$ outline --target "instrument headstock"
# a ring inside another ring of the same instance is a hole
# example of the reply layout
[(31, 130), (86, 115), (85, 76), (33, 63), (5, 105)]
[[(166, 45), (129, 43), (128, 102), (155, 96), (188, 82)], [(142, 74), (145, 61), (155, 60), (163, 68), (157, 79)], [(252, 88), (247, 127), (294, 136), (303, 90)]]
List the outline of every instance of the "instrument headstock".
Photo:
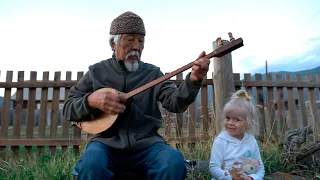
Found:
[(233, 51), (243, 46), (243, 42), (242, 38), (235, 39), (230, 31), (228, 34), (230, 42), (229, 42), (225, 44), (224, 45), (224, 41), (222, 41), (221, 37), (218, 37), (216, 40), (216, 42), (218, 46), (218, 48), (206, 56), (209, 58), (216, 57), (220, 57)]

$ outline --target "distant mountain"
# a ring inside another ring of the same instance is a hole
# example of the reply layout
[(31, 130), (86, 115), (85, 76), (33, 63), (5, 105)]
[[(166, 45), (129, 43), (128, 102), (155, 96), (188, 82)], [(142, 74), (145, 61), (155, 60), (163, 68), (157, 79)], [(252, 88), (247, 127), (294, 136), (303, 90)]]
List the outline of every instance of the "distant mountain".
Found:
[[(320, 74), (320, 66), (312, 69), (310, 69), (299, 71), (282, 71), (274, 72), (270, 72), (268, 73), (272, 75), (272, 80), (275, 80), (276, 78), (276, 74), (280, 74), (282, 75), (282, 79), (285, 79), (286, 74), (290, 74), (292, 76), (292, 80), (296, 81), (296, 79), (295, 75), (299, 74), (301, 75), (303, 80), (305, 80), (305, 76), (308, 75), (313, 75), (313, 81), (317, 80), (316, 79), (314, 75), (319, 74)], [(266, 73), (262, 74), (262, 80), (266, 80), (266, 74), (264, 74)], [(250, 77), (254, 80), (255, 80), (255, 76), (253, 75)]]

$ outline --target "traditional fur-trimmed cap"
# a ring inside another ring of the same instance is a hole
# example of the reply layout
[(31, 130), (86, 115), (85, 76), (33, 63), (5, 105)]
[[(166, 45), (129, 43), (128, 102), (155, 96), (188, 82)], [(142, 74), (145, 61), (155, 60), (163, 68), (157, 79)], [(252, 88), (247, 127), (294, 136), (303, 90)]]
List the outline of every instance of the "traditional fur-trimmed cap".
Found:
[(143, 21), (138, 15), (130, 11), (128, 11), (126, 12), (121, 14), (112, 21), (110, 29), (110, 33), (111, 35), (124, 34), (138, 34), (145, 35), (146, 33)]

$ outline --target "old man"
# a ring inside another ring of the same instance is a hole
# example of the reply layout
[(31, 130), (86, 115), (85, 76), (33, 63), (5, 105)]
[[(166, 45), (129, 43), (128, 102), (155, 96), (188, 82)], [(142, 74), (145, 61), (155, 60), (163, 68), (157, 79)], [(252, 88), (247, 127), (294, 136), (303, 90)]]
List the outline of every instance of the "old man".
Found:
[[(109, 42), (114, 55), (110, 58), (96, 63), (90, 66), (83, 78), (74, 86), (70, 90), (68, 98), (63, 109), (63, 113), (66, 119), (72, 121), (81, 121), (89, 118), (94, 119), (95, 114), (99, 112), (110, 113), (118, 113), (119, 115), (115, 123), (107, 130), (94, 136), (88, 145), (79, 162), (76, 164), (75, 169), (78, 173), (78, 179), (111, 179), (126, 172), (135, 172), (140, 175), (142, 179), (165, 180), (183, 180), (186, 176), (186, 169), (183, 155), (178, 151), (167, 144), (162, 136), (158, 134), (157, 130), (161, 127), (162, 123), (161, 113), (158, 106), (159, 102), (167, 110), (174, 113), (179, 113), (184, 112), (191, 103), (195, 101), (196, 96), (202, 84), (208, 70), (210, 62), (208, 58), (205, 58), (205, 52), (201, 53), (195, 62), (190, 73), (187, 74), (183, 83), (178, 88), (174, 83), (166, 81), (155, 86), (133, 97), (131, 101), (127, 102), (122, 102), (118, 95), (111, 93), (92, 93), (100, 88), (109, 87), (125, 93), (135, 89), (164, 75), (161, 71), (159, 67), (142, 61), (141, 57), (144, 46), (146, 32), (143, 20), (135, 13), (129, 11), (121, 14), (112, 21), (110, 29), (110, 37)], [(162, 47), (153, 47), (160, 50)]]

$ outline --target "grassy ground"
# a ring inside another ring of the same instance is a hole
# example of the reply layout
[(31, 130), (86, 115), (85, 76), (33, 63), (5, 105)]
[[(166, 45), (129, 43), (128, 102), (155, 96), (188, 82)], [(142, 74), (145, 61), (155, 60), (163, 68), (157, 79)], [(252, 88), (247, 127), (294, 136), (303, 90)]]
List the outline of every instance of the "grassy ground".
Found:
[[(62, 154), (60, 149), (57, 149), (57, 154), (54, 156), (52, 156), (48, 153), (41, 157), (36, 156), (33, 154), (24, 158), (25, 153), (22, 147), (20, 151), (21, 155), (20, 158), (14, 158), (12, 157), (4, 161), (0, 159), (0, 180), (9, 179), (15, 180), (26, 179), (30, 180), (43, 179), (57, 180), (64, 179), (70, 179), (70, 173), (74, 167), (84, 149), (85, 145), (81, 149), (80, 154), (75, 154), (72, 150), (65, 152), (67, 153)], [(292, 168), (291, 166), (285, 166), (284, 163), (286, 160), (283, 152), (280, 145), (275, 144), (268, 143), (264, 144), (260, 144), (262, 156), (265, 166), (266, 170), (266, 174), (268, 174), (281, 171), (289, 173), (297, 170)], [(197, 143), (192, 150), (186, 145), (179, 149), (184, 155), (186, 159), (197, 159), (208, 160), (210, 157), (210, 152), (212, 144), (212, 141)], [(210, 179), (210, 175), (207, 173), (197, 174), (189, 175), (187, 179), (192, 180), (196, 179), (203, 180)], [(314, 177), (317, 175), (320, 176), (315, 171), (307, 173)]]
[[(0, 155), (0, 180), (9, 179), (15, 180), (26, 179), (30, 180), (43, 179), (57, 180), (66, 179), (70, 179), (70, 173), (73, 169), (81, 154), (84, 151), (85, 145), (81, 149), (80, 154), (76, 154), (71, 149), (65, 153), (61, 153), (61, 149), (57, 148), (56, 155), (53, 156), (49, 154), (49, 148), (45, 146), (46, 154), (40, 157), (36, 155), (37, 148), (33, 147), (34, 154), (28, 155), (26, 159), (24, 148), (20, 147), (20, 157), (16, 158), (10, 157), (5, 160), (1, 160), (1, 152)], [(294, 164), (289, 166), (286, 164), (287, 160), (285, 154), (282, 150), (282, 146), (276, 143), (267, 142), (260, 145), (262, 157), (266, 170), (266, 174), (269, 174), (277, 172), (285, 172), (290, 173), (296, 171), (300, 171), (299, 169), (295, 169)], [(200, 142), (195, 145), (194, 149), (191, 149), (186, 145), (179, 149), (183, 154), (186, 159), (193, 159), (208, 160), (210, 156), (212, 141)], [(200, 174), (188, 174), (188, 180), (195, 180), (193, 179), (201, 180), (212, 179), (207, 171)], [(303, 172), (302, 175), (310, 175), (310, 177), (320, 176), (320, 172)], [(188, 128), (183, 128), (184, 137), (188, 137)], [(21, 127), (21, 137), (25, 137), (25, 127)], [(50, 130), (48, 126), (46, 129), (46, 137), (50, 138)], [(176, 133), (174, 127), (171, 130), (171, 136), (175, 137)], [(196, 128), (196, 136), (200, 136), (200, 128)], [(34, 128), (34, 137), (37, 137), (38, 129)], [(57, 132), (58, 136), (62, 133), (62, 128), (58, 128)], [(159, 134), (164, 134), (164, 127), (159, 130)], [(73, 128), (71, 126), (69, 130), (71, 137), (73, 132)], [(8, 134), (12, 135), (12, 129), (9, 129)], [(86, 137), (85, 132), (82, 137)], [(8, 147), (6, 151), (10, 151)]]
[(66, 153), (62, 154), (63, 153), (58, 153), (54, 156), (50, 156), (49, 154), (45, 154), (44, 156), (40, 157), (34, 156), (30, 156), (26, 158), (10, 158), (9, 160), (0, 162), (0, 179), (2, 180), (9, 179), (16, 180), (29, 179), (27, 180), (46, 179), (51, 180), (70, 179), (69, 174), (71, 170), (78, 159), (80, 157), (70, 151)]

